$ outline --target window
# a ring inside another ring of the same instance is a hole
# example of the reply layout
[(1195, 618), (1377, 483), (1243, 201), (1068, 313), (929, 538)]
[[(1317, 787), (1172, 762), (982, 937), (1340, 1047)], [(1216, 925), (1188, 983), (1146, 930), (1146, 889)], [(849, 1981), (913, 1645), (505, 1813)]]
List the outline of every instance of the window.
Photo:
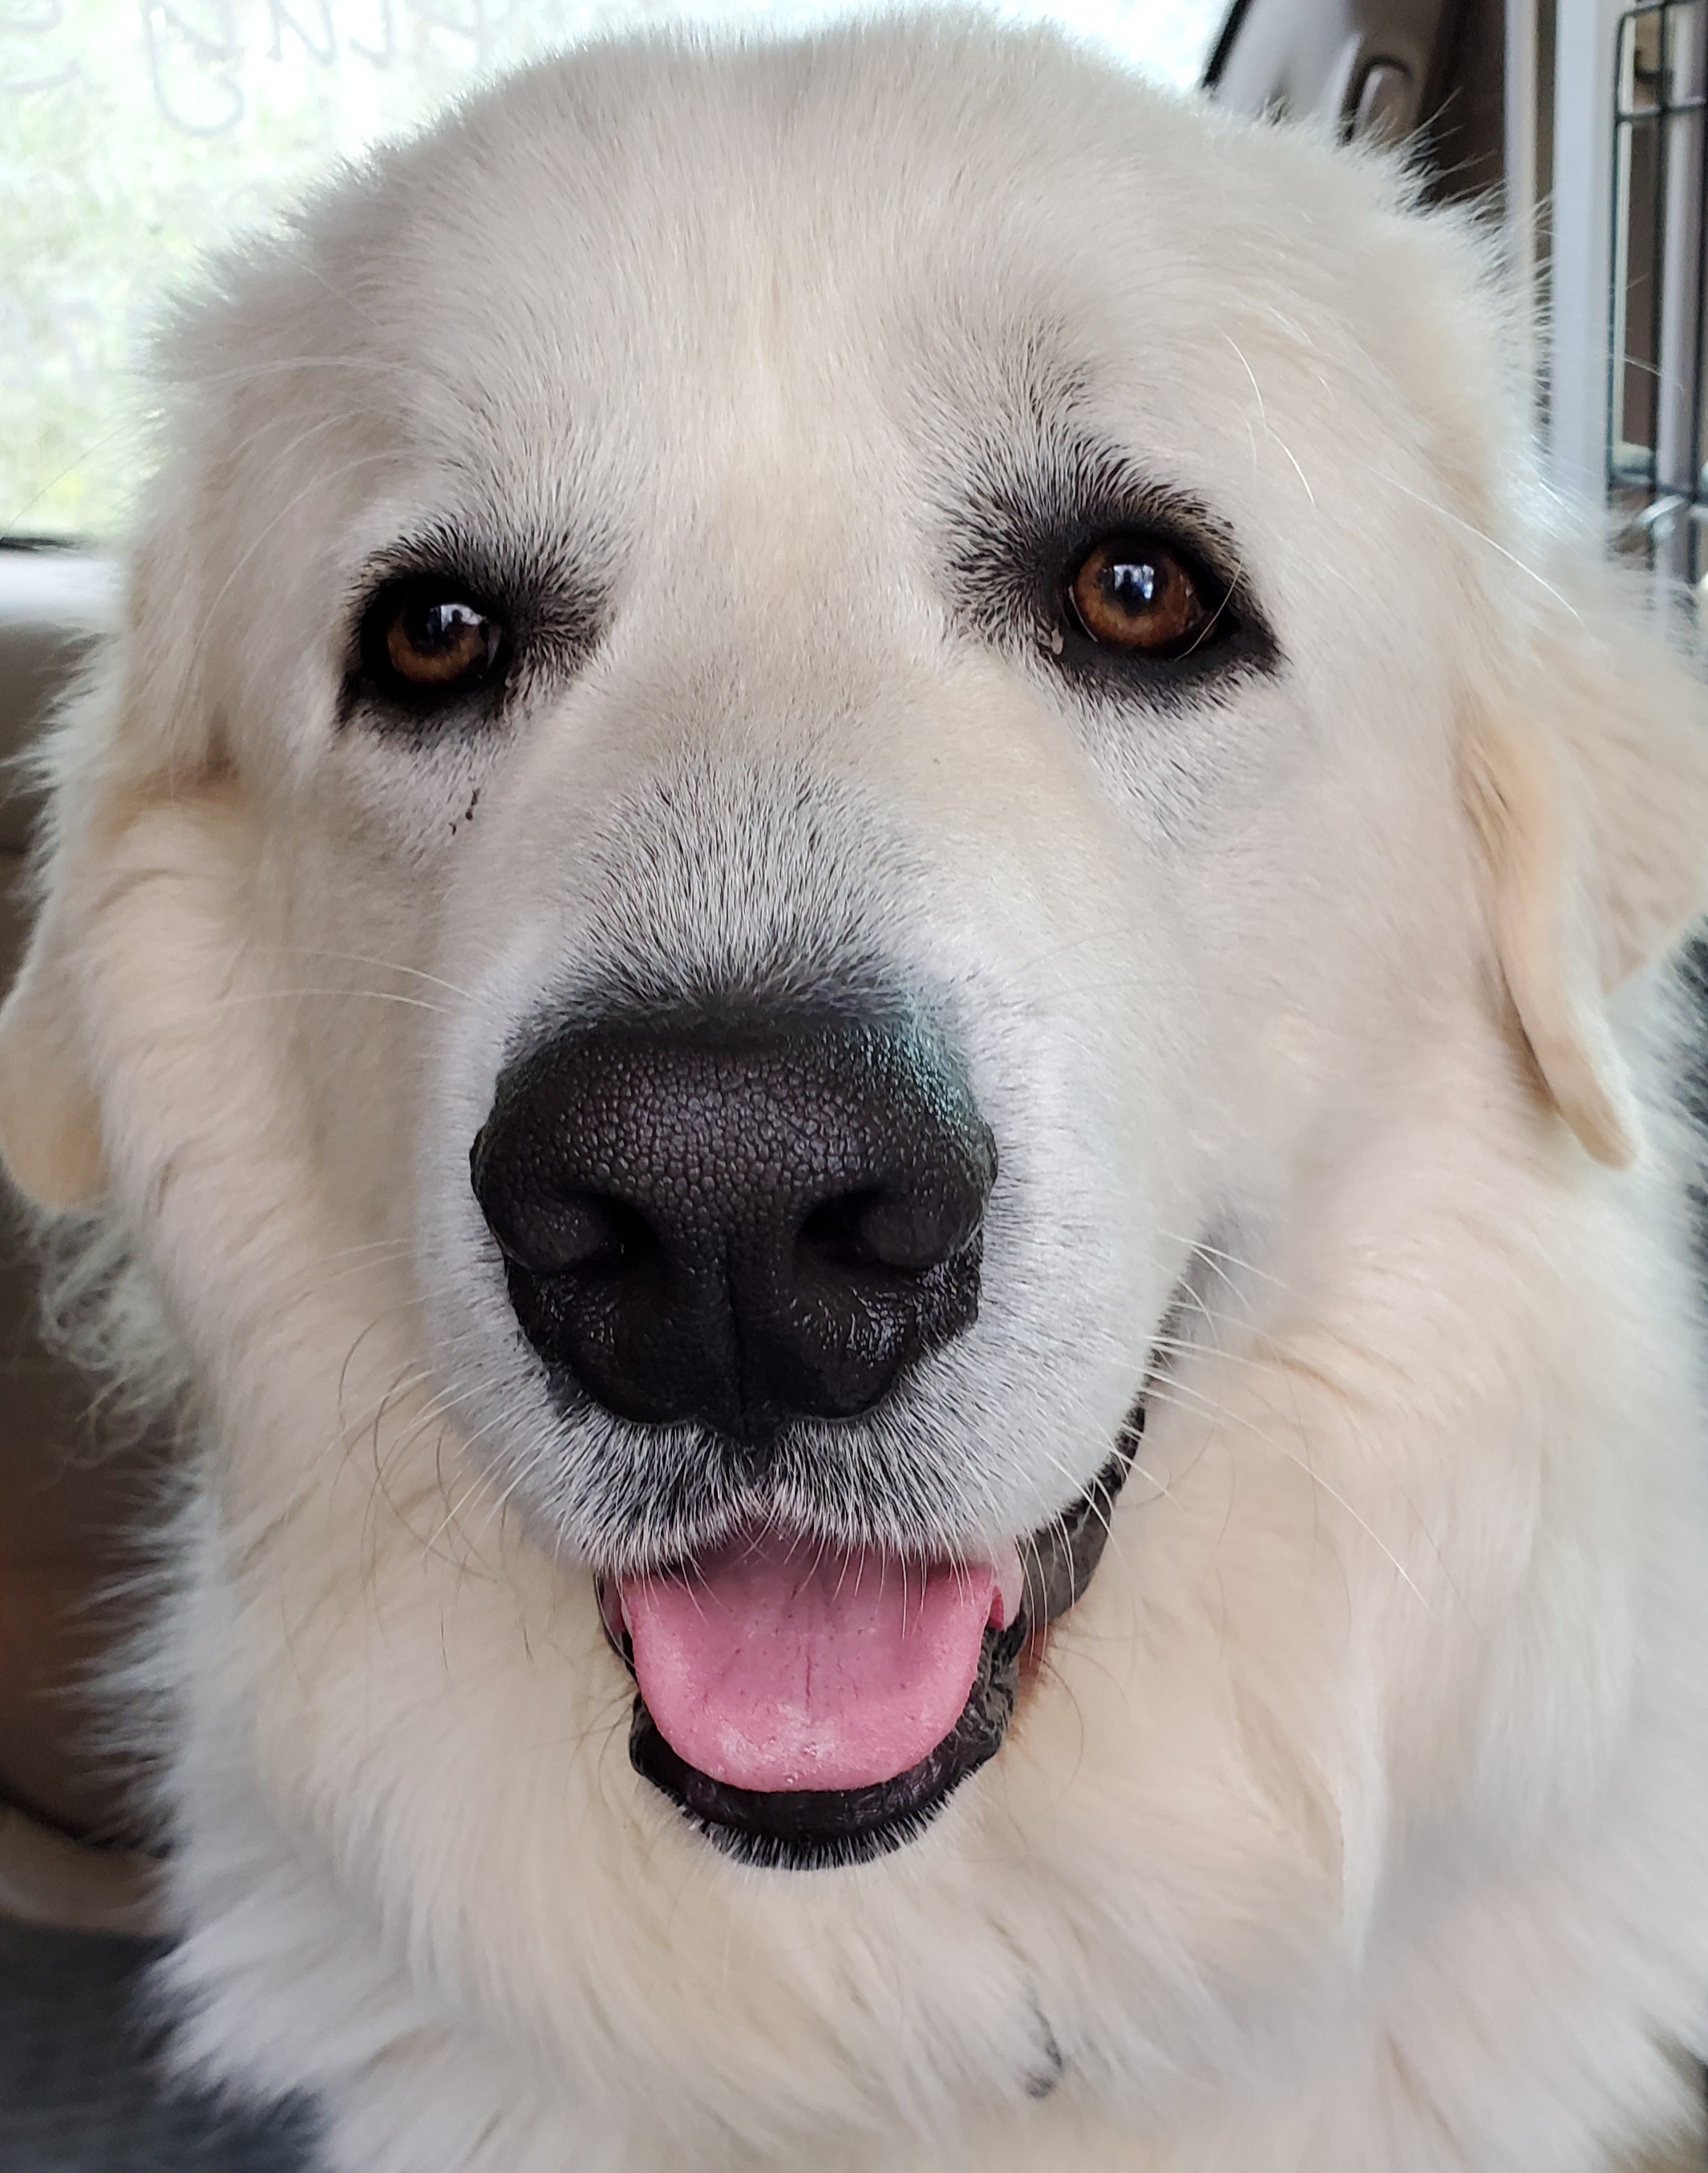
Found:
[[(270, 218), (331, 162), (414, 125), (494, 72), (599, 30), (675, 19), (796, 28), (846, 12), (846, 0), (0, 0), (0, 537), (106, 537), (119, 530), (144, 456), (137, 369), (162, 299), (190, 281), (203, 251)], [(1050, 16), (1177, 84), (1197, 80), (1226, 8), (1220, 0), (1010, 0), (1014, 17)]]

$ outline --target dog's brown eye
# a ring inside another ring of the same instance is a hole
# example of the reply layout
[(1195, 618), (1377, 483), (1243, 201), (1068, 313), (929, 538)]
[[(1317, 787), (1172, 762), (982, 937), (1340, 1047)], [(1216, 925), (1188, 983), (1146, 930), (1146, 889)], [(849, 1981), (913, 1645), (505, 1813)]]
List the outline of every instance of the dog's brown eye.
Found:
[(495, 613), (445, 576), (414, 577), (391, 585), (375, 598), (364, 617), (359, 636), (362, 662), (374, 692), (418, 705), (436, 704), (478, 687), (493, 677), (505, 645), (505, 626)]
[(1206, 596), (1198, 579), (1174, 551), (1152, 537), (1125, 532), (1102, 539), (1082, 558), (1069, 585), (1069, 605), (1084, 634), (1100, 645), (1135, 655), (1163, 657), (1182, 654), (1204, 639), (1216, 614), (1216, 601)]
[(396, 612), (385, 632), (388, 659), (401, 676), (423, 687), (442, 687), (477, 673), (483, 673), (497, 650), (497, 627), (488, 617), (465, 601), (447, 599), (406, 606)]

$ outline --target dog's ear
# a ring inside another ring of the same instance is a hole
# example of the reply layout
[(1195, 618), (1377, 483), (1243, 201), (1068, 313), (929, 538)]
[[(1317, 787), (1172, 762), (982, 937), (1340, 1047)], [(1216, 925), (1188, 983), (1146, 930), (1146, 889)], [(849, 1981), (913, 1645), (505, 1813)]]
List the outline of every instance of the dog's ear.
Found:
[(200, 566), (191, 542), (199, 531), (163, 501), (140, 530), (131, 566), (124, 623), (104, 641), (49, 734), (37, 768), (49, 788), (37, 920), (18, 977), (0, 1011), (0, 1160), (21, 1191), (51, 1210), (76, 1207), (97, 1197), (107, 1185), (99, 1097), (85, 1041), (82, 1010), (85, 955), (115, 845), (143, 806), (192, 789), (213, 763), (212, 708), (200, 682), (197, 639)]
[(51, 893), (45, 903), (17, 980), (0, 1011), (0, 1157), (17, 1186), (43, 1207), (62, 1209), (84, 1205), (100, 1194), (106, 1182), (98, 1107), (81, 1043), (62, 910)]
[(1464, 742), (1465, 795), (1484, 851), (1494, 944), (1518, 1021), (1549, 1096), (1587, 1152), (1611, 1167), (1631, 1162), (1641, 1142), (1636, 1099), (1609, 1022), (1608, 998), (1620, 984), (1665, 954), (1708, 900), (1708, 702), (1700, 684), (1630, 601), (1584, 597), (1581, 611), (1562, 599), (1535, 634), (1511, 693), (1474, 705)]

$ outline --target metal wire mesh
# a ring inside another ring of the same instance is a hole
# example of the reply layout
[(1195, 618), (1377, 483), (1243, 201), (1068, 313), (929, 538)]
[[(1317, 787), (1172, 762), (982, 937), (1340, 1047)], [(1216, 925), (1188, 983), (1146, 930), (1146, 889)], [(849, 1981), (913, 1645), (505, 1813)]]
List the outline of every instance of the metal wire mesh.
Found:
[(1612, 329), (1608, 478), (1610, 498), (1623, 517), (1622, 547), (1646, 559), (1659, 578), (1690, 585), (1700, 607), (1708, 606), (1708, 444), (1705, 444), (1705, 372), (1708, 372), (1708, 283), (1704, 275), (1705, 208), (1708, 179), (1708, 0), (1649, 0), (1619, 18), (1614, 77)]

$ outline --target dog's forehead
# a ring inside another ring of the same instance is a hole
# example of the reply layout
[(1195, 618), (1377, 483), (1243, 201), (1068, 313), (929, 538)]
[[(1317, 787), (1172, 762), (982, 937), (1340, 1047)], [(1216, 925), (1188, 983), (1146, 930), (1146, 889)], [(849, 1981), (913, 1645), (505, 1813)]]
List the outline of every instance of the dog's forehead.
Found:
[[(339, 541), (301, 559), (305, 576), (354, 596), (391, 555), (475, 536), (511, 562), (544, 553), (590, 593), (696, 599), (707, 612), (763, 595), (836, 599), (880, 629), (917, 608), (931, 624), (945, 558), (1004, 495), (1048, 521), (1083, 517), (1075, 477), (1116, 474), (1199, 508), (1276, 612), (1332, 617), (1379, 544), (1447, 580), (1447, 525), (1416, 531), (1431, 504), (1476, 531), (1492, 528), (1490, 482), (1509, 456), (1492, 313), (1474, 305), (1479, 252), (1453, 223), (1410, 219), (1393, 168), (1163, 92), (1053, 37), (967, 21), (871, 24), (807, 40), (714, 49), (656, 40), (593, 45), (506, 81), (321, 197), (277, 245), (229, 269), (229, 298), (193, 320), (169, 360), (187, 388), (181, 438), (213, 501), (216, 448), (253, 488), (219, 497), (213, 528), (239, 541), (253, 510), (288, 497), (294, 519)], [(218, 574), (221, 599), (238, 609), (243, 586)]]
[(1050, 40), (975, 38), (958, 47), (921, 30), (707, 55), (657, 46), (594, 49), (512, 81), (380, 174), (384, 215), (361, 221), (333, 282), (364, 299), (348, 335), (410, 374), (413, 395), (398, 420), (426, 445), (482, 463), (548, 445), (606, 464), (608, 490), (640, 489), (664, 471), (762, 464), (766, 446), (788, 445), (791, 472), (837, 473), (989, 418), (1008, 439), (1064, 407), (1118, 412), (1126, 434), (1153, 445), (1246, 457), (1253, 392), (1285, 410), (1292, 381), (1318, 387), (1363, 358), (1345, 304), (1347, 239), (1367, 209), (1360, 188), (1324, 189), (1322, 162), (1261, 141)]

